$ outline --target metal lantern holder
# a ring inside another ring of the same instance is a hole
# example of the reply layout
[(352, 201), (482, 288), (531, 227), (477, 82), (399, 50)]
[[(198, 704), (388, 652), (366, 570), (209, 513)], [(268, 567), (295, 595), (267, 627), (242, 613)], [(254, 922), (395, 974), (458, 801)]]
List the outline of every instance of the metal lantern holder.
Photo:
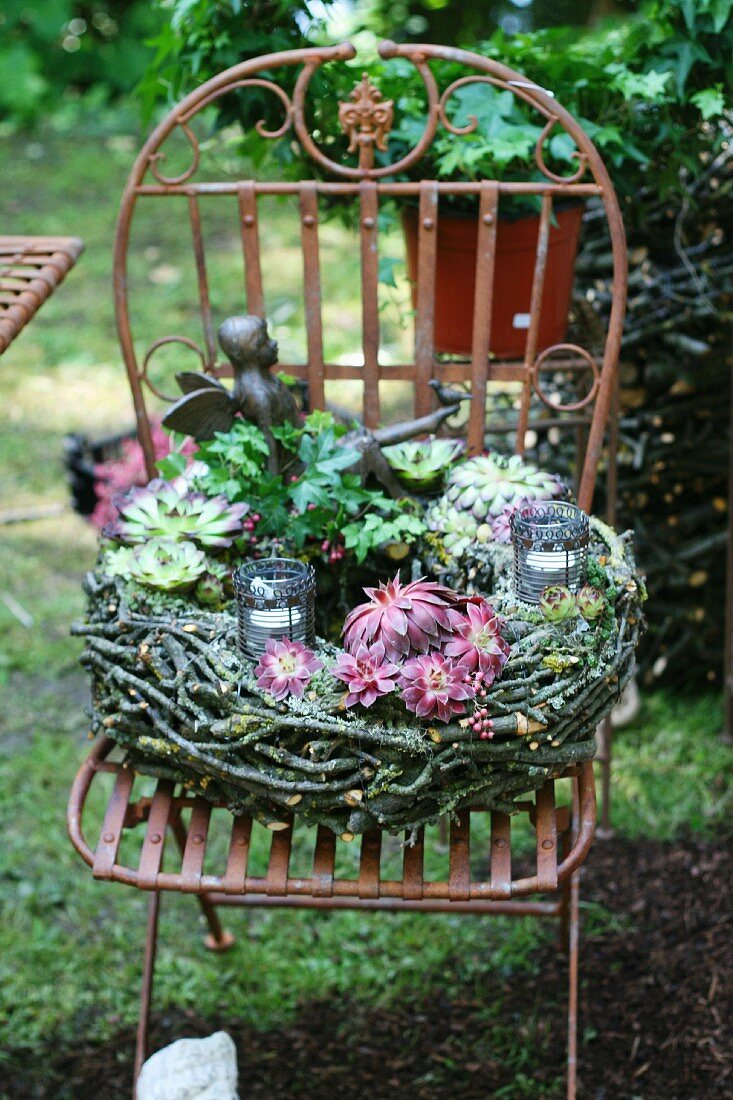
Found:
[(545, 587), (562, 584), (575, 593), (585, 583), (587, 574), (587, 553), (589, 538), (589, 517), (575, 504), (557, 501), (547, 501), (525, 506), (515, 511), (511, 518), (511, 533), (514, 552), (514, 586), (517, 597), (527, 603), (538, 604)]
[(313, 643), (315, 635), (315, 574), (313, 566), (294, 559), (270, 558), (245, 563), (234, 572), (233, 583), (237, 599), (238, 645), (241, 652), (250, 658), (259, 658), (265, 651), (267, 641), (272, 638), (279, 640), (284, 638), (309, 645)]

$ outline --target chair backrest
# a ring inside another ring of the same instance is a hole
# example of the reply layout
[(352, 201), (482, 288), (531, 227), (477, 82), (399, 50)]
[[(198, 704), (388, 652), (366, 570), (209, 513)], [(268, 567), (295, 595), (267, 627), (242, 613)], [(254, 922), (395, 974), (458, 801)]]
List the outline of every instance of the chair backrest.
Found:
[[(626, 296), (626, 246), (619, 205), (600, 155), (578, 122), (549, 93), (503, 65), (468, 51), (433, 45), (398, 45), (385, 41), (378, 48), (382, 59), (407, 58), (421, 76), (426, 96), (426, 123), (413, 148), (396, 162), (389, 163), (389, 135), (396, 105), (384, 99), (364, 74), (348, 101), (337, 106), (344, 141), (338, 161), (331, 158), (335, 143), (308, 131), (308, 90), (314, 75), (325, 63), (350, 60), (356, 53), (350, 44), (272, 54), (241, 63), (208, 80), (173, 108), (148, 138), (134, 164), (123, 197), (116, 233), (114, 273), (117, 326), (134, 399), (140, 439), (151, 469), (153, 450), (144, 388), (151, 385), (149, 363), (157, 350), (168, 343), (182, 344), (197, 354), (206, 372), (226, 375), (229, 365), (217, 362), (216, 327), (222, 320), (210, 290), (210, 272), (201, 212), (204, 204), (227, 196), (233, 212), (232, 231), (241, 242), (245, 277), (240, 311), (266, 316), (261, 244), (268, 239), (259, 215), (265, 196), (293, 196), (296, 201), (302, 259), (306, 361), (280, 364), (283, 371), (307, 382), (311, 407), (324, 407), (328, 380), (357, 379), (362, 383), (364, 424), (373, 428), (380, 420), (380, 382), (394, 378), (413, 383), (415, 415), (423, 415), (433, 409), (436, 395), (428, 383), (469, 384), (472, 397), (467, 427), (469, 450), (477, 452), (485, 446), (487, 386), (496, 382), (513, 384), (515, 449), (524, 452), (531, 407), (544, 404), (545, 424), (572, 426), (582, 454), (578, 472), (579, 502), (589, 510), (613, 399)], [(548, 241), (557, 200), (592, 200), (608, 222), (614, 266), (613, 300), (608, 321), (592, 350), (569, 342), (541, 348), (538, 327), (547, 267)], [(128, 257), (132, 220), (141, 203), (156, 203), (167, 197), (185, 207), (195, 266), (201, 344), (191, 335), (159, 336), (139, 354), (134, 342), (128, 297)], [(457, 126), (449, 117), (449, 99), (468, 84), (489, 86), (522, 99), (544, 120), (534, 150), (534, 171), (521, 180), (467, 179), (460, 182), (415, 178), (437, 134), (453, 134), (455, 142), (476, 129), (476, 118)], [(275, 95), (283, 106), (283, 124), (275, 131), (256, 125), (263, 141), (288, 134), (314, 164), (313, 179), (210, 178), (212, 165), (204, 172), (208, 146), (194, 131), (196, 117), (235, 90), (238, 94)], [(436, 246), (440, 199), (448, 195), (477, 197), (478, 215), (474, 311), (469, 357), (437, 357), (435, 349)], [(380, 362), (379, 249), (379, 203), (389, 197), (411, 197), (418, 207), (414, 354), (408, 363)], [(541, 202), (523, 355), (506, 359), (492, 354), (491, 302), (496, 281), (512, 275), (496, 268), (496, 239), (499, 204), (502, 196), (534, 196)], [(318, 202), (326, 197), (352, 202), (357, 211), (361, 318), (361, 363), (324, 362), (323, 225)], [(569, 177), (560, 176), (546, 165), (548, 142), (563, 131), (574, 142), (577, 168)], [(164, 174), (167, 145), (174, 135), (188, 141), (190, 162), (177, 176)], [(548, 390), (547, 380), (560, 372), (587, 375), (581, 396)], [(467, 73), (440, 90), (431, 64), (443, 61), (464, 65)], [(288, 82), (289, 92), (273, 78), (280, 71), (296, 69)]]

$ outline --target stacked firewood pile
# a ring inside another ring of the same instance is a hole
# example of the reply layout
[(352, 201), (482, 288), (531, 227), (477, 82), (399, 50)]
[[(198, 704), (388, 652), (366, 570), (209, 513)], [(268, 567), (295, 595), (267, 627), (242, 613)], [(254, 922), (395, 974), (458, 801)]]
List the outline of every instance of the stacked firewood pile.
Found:
[[(691, 185), (683, 204), (663, 204), (650, 193), (634, 199), (629, 238), (629, 307), (621, 354), (621, 419), (618, 482), (618, 528), (634, 527), (640, 568), (647, 573), (649, 630), (639, 652), (644, 682), (683, 686), (719, 683), (722, 675), (726, 568), (728, 459), (730, 441), (733, 296), (733, 159), (727, 149)], [(583, 251), (577, 264), (578, 317), (584, 329), (592, 328), (591, 309), (602, 317), (611, 306), (611, 260), (604, 219), (590, 212)]]

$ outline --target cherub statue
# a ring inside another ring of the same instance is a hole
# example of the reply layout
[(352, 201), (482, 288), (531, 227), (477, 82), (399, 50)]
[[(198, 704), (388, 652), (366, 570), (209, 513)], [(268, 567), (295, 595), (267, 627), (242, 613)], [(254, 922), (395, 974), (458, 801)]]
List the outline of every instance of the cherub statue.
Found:
[(231, 427), (238, 412), (262, 430), (269, 447), (268, 471), (273, 474), (279, 472), (281, 461), (280, 450), (270, 431), (271, 426), (298, 422), (298, 409), (294, 398), (283, 382), (270, 372), (277, 361), (278, 348), (276, 342), (268, 337), (266, 321), (256, 315), (230, 317), (218, 328), (219, 345), (231, 362), (234, 374), (234, 383), (231, 392), (215, 378), (196, 372), (182, 372), (175, 376), (184, 395), (170, 407), (163, 418), (163, 426), (201, 440), (212, 438), (216, 432), (227, 432)]

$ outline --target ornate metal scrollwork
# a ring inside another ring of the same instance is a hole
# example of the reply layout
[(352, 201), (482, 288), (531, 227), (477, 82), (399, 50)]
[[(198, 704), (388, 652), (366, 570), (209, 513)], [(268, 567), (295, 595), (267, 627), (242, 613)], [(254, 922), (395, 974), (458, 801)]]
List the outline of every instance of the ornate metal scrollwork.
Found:
[(151, 153), (148, 159), (151, 172), (157, 182), (165, 186), (175, 186), (186, 182), (193, 176), (200, 164), (200, 148), (198, 139), (188, 124), (190, 120), (208, 105), (236, 89), (248, 87), (260, 87), (275, 94), (283, 104), (285, 117), (281, 126), (274, 130), (268, 130), (262, 118), (255, 125), (255, 129), (260, 136), (267, 139), (276, 139), (285, 135), (292, 125), (292, 104), (286, 92), (278, 85), (271, 81), (260, 78), (250, 78), (236, 81), (215, 91), (197, 103), (188, 111), (178, 116), (178, 126), (184, 133), (192, 149), (193, 157), (190, 166), (176, 177), (167, 177), (159, 170), (158, 163), (166, 159), (166, 153), (159, 151)]
[(267, 130), (263, 118), (255, 124), (255, 129), (260, 136), (269, 139), (276, 139), (285, 135), (292, 125), (293, 106), (289, 97), (282, 87), (272, 81), (263, 78), (253, 77), (235, 81), (214, 92), (196, 104), (186, 115), (182, 116), (182, 121), (186, 121), (218, 98), (235, 90), (248, 87), (260, 87), (276, 95), (280, 100), (284, 108), (284, 120), (281, 126), (275, 130)]
[(393, 101), (383, 100), (380, 92), (365, 74), (355, 87), (349, 100), (339, 104), (339, 120), (343, 130), (349, 137), (349, 152), (359, 151), (359, 167), (337, 163), (332, 160), (317, 146), (306, 125), (304, 105), (306, 93), (313, 74), (322, 62), (316, 59), (305, 64), (297, 80), (293, 96), (293, 119), (295, 132), (302, 147), (315, 162), (335, 175), (351, 179), (375, 179), (400, 173), (419, 161), (432, 142), (438, 123), (438, 91), (434, 77), (424, 57), (416, 53), (411, 59), (425, 86), (427, 102), (427, 119), (424, 131), (413, 148), (398, 161), (387, 165), (373, 166), (372, 152), (375, 147), (383, 152), (387, 149), (386, 138), (392, 126), (393, 114)]
[(148, 373), (149, 363), (152, 357), (160, 347), (174, 343), (181, 344), (195, 352), (199, 357), (202, 369), (210, 372), (213, 365), (208, 363), (204, 352), (195, 341), (185, 336), (171, 335), (156, 339), (149, 347), (144, 357), (142, 366), (139, 372), (139, 377), (157, 397), (169, 403), (178, 400), (180, 394), (170, 395), (163, 392), (151, 381)]
[(349, 137), (348, 152), (354, 152), (364, 145), (374, 145), (382, 152), (387, 150), (386, 138), (392, 127), (394, 114), (394, 105), (392, 100), (384, 100), (381, 92), (364, 72), (361, 81), (356, 83), (348, 101), (339, 103), (338, 115), (341, 128)]
[(544, 176), (554, 182), (564, 184), (573, 184), (579, 182), (585, 174), (588, 164), (588, 159), (586, 154), (576, 150), (572, 155), (578, 162), (578, 167), (575, 173), (568, 177), (561, 176), (551, 171), (544, 162), (543, 147), (552, 130), (559, 121), (556, 116), (550, 115), (546, 124), (536, 143), (534, 154), (536, 164)]
[(174, 177), (167, 177), (160, 172), (157, 163), (166, 159), (166, 154), (160, 151), (152, 152), (148, 158), (151, 172), (157, 182), (163, 185), (172, 186), (178, 185), (188, 180), (196, 171), (200, 162), (200, 149), (198, 139), (185, 120), (179, 119), (179, 125), (191, 145), (193, 156), (191, 165), (182, 173)]
[(476, 83), (484, 83), (503, 88), (507, 86), (497, 78), (475, 74), (457, 79), (443, 91), (438, 106), (438, 115), (441, 123), (446, 130), (454, 135), (463, 136), (474, 132), (478, 125), (478, 118), (474, 115), (470, 115), (467, 123), (463, 126), (455, 125), (448, 117), (446, 107), (448, 101), (460, 87)]
[[(600, 374), (598, 366), (593, 356), (585, 349), (577, 345), (566, 343), (560, 343), (545, 349), (537, 357), (532, 368), (532, 381), (535, 392), (541, 400), (547, 407), (556, 412), (571, 412), (580, 410), (594, 401), (600, 385)], [(592, 376), (592, 383), (588, 393), (578, 401), (571, 403), (564, 403), (553, 400), (543, 389), (540, 383), (540, 370), (553, 368), (550, 362), (545, 366), (547, 359), (559, 352), (566, 352), (578, 356), (586, 364), (585, 368), (580, 364), (568, 366), (557, 364), (557, 371), (574, 371), (579, 369), (589, 369)]]

